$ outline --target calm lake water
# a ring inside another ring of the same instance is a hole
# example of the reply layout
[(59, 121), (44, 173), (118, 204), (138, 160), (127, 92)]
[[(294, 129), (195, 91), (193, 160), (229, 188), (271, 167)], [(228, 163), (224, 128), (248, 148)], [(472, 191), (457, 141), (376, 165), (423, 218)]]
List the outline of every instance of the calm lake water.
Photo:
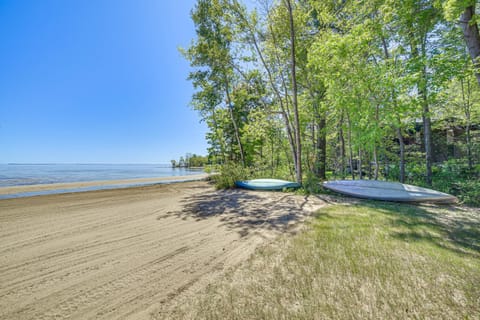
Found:
[(145, 178), (168, 177), (190, 175), (200, 174), (203, 170), (188, 169), (182, 168), (172, 168), (168, 165), (144, 164), (0, 164), (0, 187), (41, 184), (72, 182), (111, 180)]

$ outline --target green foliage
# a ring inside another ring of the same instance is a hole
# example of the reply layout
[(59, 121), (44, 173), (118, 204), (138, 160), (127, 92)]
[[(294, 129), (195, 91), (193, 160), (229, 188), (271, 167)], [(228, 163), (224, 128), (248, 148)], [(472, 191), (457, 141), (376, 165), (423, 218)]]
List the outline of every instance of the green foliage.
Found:
[(449, 20), (452, 21), (456, 21), (460, 16), (463, 11), (469, 6), (474, 6), (475, 4), (475, 0), (445, 0), (442, 5), (444, 10), (445, 17)]
[(206, 166), (204, 168), (204, 172), (208, 174), (212, 174), (214, 171), (214, 167), (211, 165)]
[(322, 192), (321, 184), (321, 180), (311, 172), (308, 172), (303, 182), (301, 191), (306, 194), (317, 194)]
[[(215, 166), (214, 172), (211, 177), (212, 180), (218, 189), (226, 189), (234, 187), (236, 180), (243, 180), (267, 178), (274, 178), (292, 181), (294, 178), (292, 170), (285, 166), (278, 166), (274, 171), (270, 166), (258, 167), (254, 166), (248, 167), (244, 167), (237, 163), (233, 162), (228, 162), (230, 163)], [(318, 188), (313, 185), (320, 180), (310, 173), (307, 177), (307, 185), (310, 186), (309, 193), (313, 193)]]
[(171, 160), (172, 167), (178, 167), (197, 168), (204, 167), (209, 163), (208, 158), (209, 157), (188, 153), (187, 153), (185, 157), (180, 157), (179, 161), (173, 160)]
[[(432, 187), (436, 190), (457, 196), (462, 203), (474, 206), (480, 206), (480, 165), (469, 170), (467, 159), (452, 159), (433, 166), (433, 183)], [(408, 162), (406, 169), (407, 173), (405, 182), (409, 184), (418, 185), (428, 187), (425, 183), (424, 174), (424, 163), (416, 162)], [(392, 180), (396, 180), (398, 176), (398, 166), (392, 164), (390, 167), (388, 178)]]
[(228, 163), (230, 164), (225, 164), (221, 166), (216, 174), (212, 175), (212, 179), (217, 189), (226, 189), (231, 188), (235, 186), (235, 181), (240, 180), (246, 180), (250, 176), (250, 172), (242, 166), (238, 164), (232, 163)]
[(469, 169), (467, 161), (460, 159), (452, 159), (436, 167), (437, 170), (434, 171), (434, 187), (441, 191), (453, 194), (466, 204), (480, 206), (480, 168)]
[(478, 178), (474, 180), (458, 181), (455, 185), (455, 192), (452, 192), (458, 197), (466, 204), (473, 206), (480, 207), (480, 179)]
[(295, 180), (297, 145), (303, 146), (301, 154), (305, 183), (304, 192), (316, 192), (319, 178), (328, 170), (337, 178), (344, 178), (352, 161), (353, 171), (358, 174), (357, 162), (367, 174), (377, 172), (390, 180), (399, 180), (401, 155), (399, 133), (405, 143), (403, 157), (406, 169), (406, 183), (422, 185), (431, 176), (435, 188), (448, 192), (455, 183), (459, 186), (450, 190), (468, 204), (476, 203), (476, 180), (467, 175), (454, 172), (452, 163), (433, 166), (431, 175), (426, 164), (424, 136), (416, 121), (421, 118), (431, 118), (435, 137), (431, 156), (439, 162), (447, 158), (446, 153), (454, 145), (444, 139), (446, 130), (467, 131), (467, 127), (472, 130), (469, 135), (455, 136), (455, 154), (448, 154), (449, 159), (467, 159), (470, 168), (478, 164), (480, 145), (477, 132), (480, 121), (480, 91), (472, 71), (473, 67), (464, 45), (461, 30), (453, 23), (472, 0), (440, 0), (410, 1), (380, 0), (323, 2), (314, 0), (291, 1), (296, 41), (295, 55), (297, 80), (299, 123), (295, 121), (289, 12), (285, 1), (262, 2), (258, 11), (252, 10), (239, 0), (198, 0), (192, 14), (198, 37), (182, 53), (190, 62), (193, 69), (189, 77), (196, 90), (191, 102), (209, 128), (207, 135), (209, 162), (221, 165), (218, 186), (231, 187), (234, 179), (242, 177), (267, 177)]

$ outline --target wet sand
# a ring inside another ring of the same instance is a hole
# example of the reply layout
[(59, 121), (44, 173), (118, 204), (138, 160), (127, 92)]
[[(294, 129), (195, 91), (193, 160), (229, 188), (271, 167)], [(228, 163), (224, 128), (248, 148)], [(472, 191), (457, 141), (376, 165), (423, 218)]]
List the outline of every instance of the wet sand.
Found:
[(203, 288), (229, 268), (235, 266), (249, 257), (259, 245), (272, 240), (279, 234), (299, 227), (304, 219), (324, 204), (320, 199), (279, 192), (258, 192), (239, 190), (217, 191), (205, 181), (196, 181), (161, 185), (41, 196), (0, 200), (0, 319), (108, 319), (131, 318), (135, 319), (168, 318), (170, 308)]
[(167, 182), (198, 180), (205, 179), (209, 175), (205, 173), (200, 173), (202, 174), (179, 176), (159, 177), (148, 178), (128, 179), (114, 180), (92, 181), (80, 182), (62, 183), (27, 185), (14, 186), (10, 187), (0, 187), (0, 196), (4, 195), (8, 195), (28, 193), (61, 190), (73, 190), (88, 188), (95, 188), (102, 189), (102, 187), (117, 186), (125, 186), (146, 185), (158, 183)]

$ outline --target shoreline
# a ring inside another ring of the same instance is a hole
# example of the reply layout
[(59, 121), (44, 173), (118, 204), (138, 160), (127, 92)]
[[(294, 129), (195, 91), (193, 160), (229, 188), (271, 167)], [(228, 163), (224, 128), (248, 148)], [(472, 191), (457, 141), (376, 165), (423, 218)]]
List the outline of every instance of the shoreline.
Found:
[(6, 199), (55, 194), (70, 193), (74, 193), (90, 191), (117, 189), (146, 186), (151, 185), (195, 181), (203, 180), (210, 175), (203, 173), (201, 174), (177, 176), (128, 179), (89, 181), (46, 184), (24, 185), (5, 187), (0, 187), (0, 199)]

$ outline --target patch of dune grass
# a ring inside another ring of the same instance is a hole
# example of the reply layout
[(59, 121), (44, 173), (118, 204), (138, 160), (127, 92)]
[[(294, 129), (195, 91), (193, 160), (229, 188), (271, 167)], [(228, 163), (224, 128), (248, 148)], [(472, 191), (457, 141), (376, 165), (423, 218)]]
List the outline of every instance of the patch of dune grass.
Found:
[(178, 308), (172, 316), (195, 319), (480, 319), (480, 218), (478, 214), (457, 208), (422, 207), (384, 203), (362, 202), (355, 205), (336, 205), (320, 210), (305, 231), (294, 236), (284, 236), (274, 243), (261, 249), (244, 264), (226, 275), (224, 279), (209, 286), (205, 292), (196, 299)]

